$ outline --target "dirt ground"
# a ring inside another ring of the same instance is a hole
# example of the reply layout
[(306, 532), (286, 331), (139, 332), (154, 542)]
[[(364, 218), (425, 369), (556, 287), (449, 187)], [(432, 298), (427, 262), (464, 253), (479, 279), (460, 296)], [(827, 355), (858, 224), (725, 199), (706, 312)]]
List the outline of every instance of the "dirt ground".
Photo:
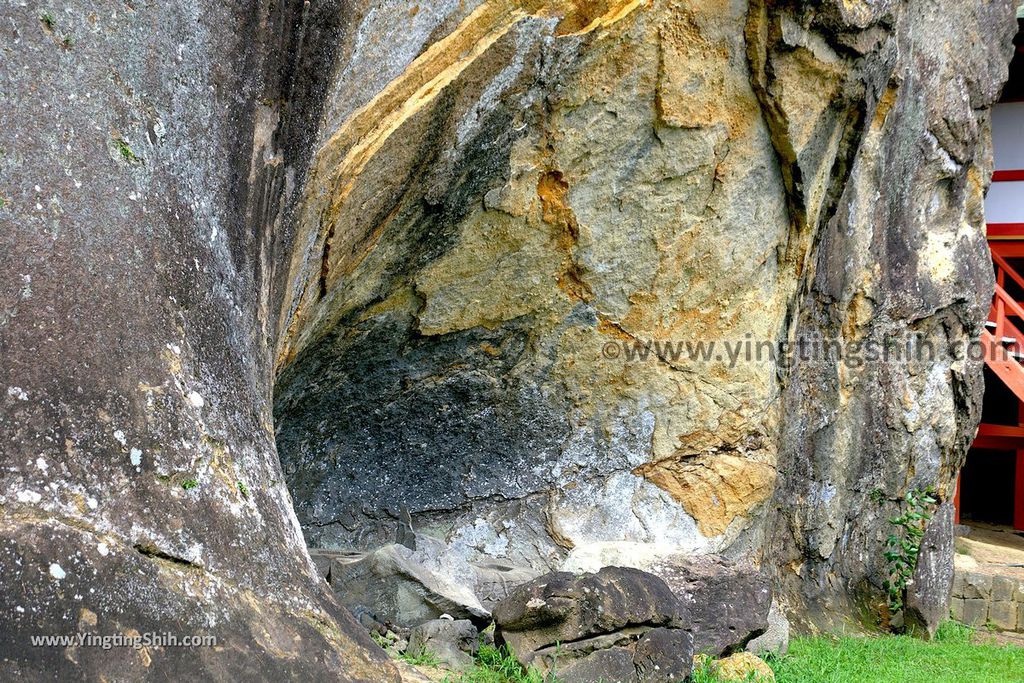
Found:
[(1008, 527), (990, 525), (972, 522), (967, 528), (969, 534), (956, 537), (956, 548), (955, 567), (960, 570), (1007, 576), (1024, 580), (1024, 538)]

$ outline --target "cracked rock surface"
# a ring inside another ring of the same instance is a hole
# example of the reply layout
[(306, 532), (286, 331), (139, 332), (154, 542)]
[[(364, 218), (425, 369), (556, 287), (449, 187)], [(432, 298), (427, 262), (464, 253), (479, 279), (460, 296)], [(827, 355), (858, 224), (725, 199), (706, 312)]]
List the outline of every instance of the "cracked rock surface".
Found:
[[(271, 6), (248, 2), (97, 3), (69, 0), (51, 5), (4, 3), (0, 10), (0, 485), (0, 680), (398, 680), (393, 666), (333, 597), (310, 563), (276, 454), (271, 408), (272, 357), (265, 331), (272, 325), (269, 278), (276, 251), (263, 204), (280, 201), (260, 170), (272, 161), (259, 149), (269, 119), (257, 102), (279, 100), (298, 44), (302, 2)], [(153, 636), (216, 638), (216, 646), (163, 646)], [(34, 636), (71, 637), (71, 645), (31, 646)], [(100, 647), (116, 638), (127, 639), (128, 646)]]
[(653, 575), (633, 568), (605, 567), (597, 572), (578, 575), (566, 572), (549, 573), (522, 585), (494, 608), (496, 642), (507, 644), (524, 665), (536, 667), (540, 672), (556, 669), (559, 679), (572, 683), (587, 683), (598, 680), (628, 682), (683, 681), (690, 674), (693, 655), (693, 636), (687, 628), (686, 613), (664, 581)]

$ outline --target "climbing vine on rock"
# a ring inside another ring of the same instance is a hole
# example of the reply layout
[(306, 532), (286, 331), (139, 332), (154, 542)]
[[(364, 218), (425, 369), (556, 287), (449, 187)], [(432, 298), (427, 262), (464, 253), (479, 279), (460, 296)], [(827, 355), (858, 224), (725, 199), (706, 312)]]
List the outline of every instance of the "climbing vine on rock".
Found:
[(884, 556), (887, 567), (887, 579), (882, 583), (887, 593), (887, 601), (890, 615), (894, 615), (902, 611), (907, 587), (911, 582), (916, 567), (921, 544), (927, 523), (931, 518), (937, 502), (934, 489), (930, 488), (924, 489), (914, 489), (907, 492), (904, 498), (905, 508), (903, 514), (893, 517), (888, 520), (893, 529), (886, 540)]

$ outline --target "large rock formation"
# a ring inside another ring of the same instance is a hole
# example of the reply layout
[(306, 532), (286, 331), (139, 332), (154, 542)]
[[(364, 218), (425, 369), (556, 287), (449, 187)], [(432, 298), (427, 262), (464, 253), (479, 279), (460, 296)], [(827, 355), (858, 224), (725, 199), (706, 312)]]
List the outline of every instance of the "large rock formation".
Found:
[[(942, 500), (952, 500), (953, 482), (976, 430), (983, 391), (978, 354), (964, 354), (966, 341), (976, 339), (990, 303), (993, 279), (984, 231), (983, 196), (992, 170), (988, 110), (1006, 78), (1007, 48), (1015, 31), (1011, 3), (828, 2), (819, 24), (835, 50), (854, 61), (842, 88), (811, 129), (799, 127), (809, 105), (799, 96), (789, 98), (800, 72), (784, 66), (796, 38), (789, 13), (770, 8), (752, 15), (747, 34), (762, 36), (753, 60), (762, 86), (761, 99), (775, 132), (780, 156), (792, 173), (791, 212), (807, 231), (807, 265), (790, 313), (790, 335), (795, 344), (834, 339), (875, 349), (910, 348), (886, 362), (843, 362), (826, 353), (818, 362), (797, 362), (787, 377), (781, 398), (779, 477), (773, 502), (778, 530), (767, 549), (795, 613), (822, 626), (837, 626), (853, 615), (875, 625), (881, 602), (877, 590), (885, 570), (881, 547), (905, 492), (934, 486)], [(838, 110), (850, 122), (817, 172), (831, 166), (834, 181), (818, 196), (809, 185), (825, 139), (818, 135)], [(939, 514), (933, 535), (952, 535), (951, 516)]]
[[(265, 206), (281, 202), (261, 169), (274, 161), (263, 146), (274, 125), (260, 101), (279, 101), (293, 85), (287, 72), (299, 45), (316, 45), (302, 21), (301, 6), (235, 2), (117, 3), (100, 10), (93, 2), (70, 0), (40, 10), (37, 3), (5, 3), (0, 11), (0, 348), (0, 680), (396, 680), (397, 674), (368, 636), (334, 600), (309, 560), (276, 455), (271, 411), (272, 365), (266, 332), (275, 323), (268, 280), (276, 252)], [(167, 646), (167, 637), (216, 637), (216, 646)], [(33, 645), (37, 636), (67, 637), (68, 644)]]
[[(554, 568), (571, 549), (617, 541), (653, 544), (677, 552), (771, 559), (790, 605), (836, 621), (877, 611), (886, 523), (907, 489), (934, 486), (944, 498), (975, 426), (981, 389), (979, 362), (953, 357), (976, 334), (992, 289), (981, 206), (989, 172), (988, 111), (1004, 80), (1014, 26), (1012, 2), (746, 2), (491, 0), (417, 5), (401, 17), (373, 3), (357, 3), (335, 64), (318, 143), (294, 216), (296, 233), (278, 334), (277, 445), (307, 539), (314, 545), (368, 550), (389, 541), (404, 505), (420, 531), (438, 536), (467, 559)], [(907, 343), (934, 348), (936, 358), (865, 363), (870, 354)], [(767, 354), (785, 343), (797, 350), (793, 358)], [(718, 343), (705, 359), (695, 345), (702, 342)]]
[[(1005, 77), (1013, 21), (1011, 0), (786, 0), (429, 0), (415, 4), (377, 0), (126, 4), (101, 12), (78, 0), (46, 12), (8, 3), (0, 13), (0, 350), (0, 510), (0, 671), (3, 677), (197, 675), (387, 680), (396, 674), (315, 575), (297, 521), (311, 544), (369, 550), (389, 542), (406, 505), (417, 529), (443, 539), (449, 552), (480, 566), (557, 567), (572, 548), (627, 541), (690, 554), (720, 553), (773, 567), (786, 605), (827, 621), (861, 614), (878, 596), (885, 522), (905, 490), (933, 484), (946, 497), (976, 421), (981, 392), (979, 363), (954, 360), (948, 351), (976, 334), (991, 288), (981, 202), (989, 171), (988, 110)], [(789, 363), (765, 356), (765, 345), (824, 338), (882, 343), (909, 330), (944, 351), (937, 360), (865, 364), (820, 357)], [(30, 635), (148, 633), (215, 634), (217, 649), (28, 647)], [(663, 342), (741, 342), (705, 357)]]

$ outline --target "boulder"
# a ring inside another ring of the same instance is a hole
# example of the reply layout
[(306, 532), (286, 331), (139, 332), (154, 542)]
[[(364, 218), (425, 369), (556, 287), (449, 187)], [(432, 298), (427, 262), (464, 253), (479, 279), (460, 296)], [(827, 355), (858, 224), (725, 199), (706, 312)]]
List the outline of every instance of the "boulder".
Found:
[(470, 563), (439, 539), (415, 531), (407, 523), (398, 525), (401, 543), (394, 543), (366, 552), (317, 549), (310, 552), (314, 562), (333, 588), (342, 603), (352, 609), (364, 609), (391, 625), (407, 628), (445, 614), (458, 618), (468, 618), (481, 625), (489, 620), (491, 607), (509, 595), (512, 589), (542, 573), (531, 568), (495, 562)]
[(909, 632), (927, 638), (933, 637), (941, 623), (949, 619), (954, 578), (955, 537), (954, 532), (955, 509), (952, 503), (946, 502), (939, 506), (928, 523), (921, 541), (916, 566), (912, 580), (907, 588), (903, 616), (904, 628)]
[[(490, 615), (473, 593), (472, 583), (465, 580), (466, 574), (452, 574), (444, 571), (444, 566), (428, 556), (421, 539), (419, 543), (421, 550), (414, 551), (403, 545), (391, 544), (366, 554), (354, 553), (344, 556), (336, 556), (332, 561), (329, 572), (330, 585), (339, 601), (351, 609), (362, 606), (371, 610), (377, 619), (385, 623), (409, 627), (447, 614), (460, 619), (471, 619), (482, 623), (487, 621)], [(471, 573), (467, 565), (464, 571)]]
[(518, 567), (493, 562), (489, 563), (471, 563), (474, 576), (474, 592), (477, 598), (486, 609), (491, 609), (499, 602), (507, 597), (519, 586), (539, 576), (542, 572), (529, 567)]
[(469, 620), (435, 619), (419, 625), (411, 629), (407, 652), (414, 654), (424, 652), (429, 652), (436, 656), (444, 667), (456, 670), (470, 668), (474, 665), (473, 657), (479, 648), (479, 634), (473, 623)]
[(563, 564), (563, 568), (572, 571), (594, 571), (599, 563), (619, 564), (640, 569), (660, 577), (679, 599), (686, 627), (693, 634), (695, 651), (715, 655), (725, 654), (743, 648), (750, 640), (763, 634), (769, 627), (768, 617), (772, 602), (770, 575), (748, 562), (735, 562), (715, 555), (689, 556), (659, 545), (619, 542), (590, 545), (575, 549)]
[(785, 614), (779, 605), (773, 601), (767, 617), (767, 629), (763, 634), (752, 639), (746, 645), (745, 650), (756, 655), (762, 655), (771, 654), (780, 656), (785, 655), (788, 649), (790, 634), (790, 624)]
[(774, 672), (768, 664), (758, 656), (749, 652), (737, 652), (712, 664), (712, 668), (718, 679), (724, 683), (772, 683), (776, 680)]
[(677, 557), (652, 565), (650, 571), (663, 579), (679, 599), (687, 625), (694, 635), (694, 651), (712, 654), (724, 654), (744, 647), (749, 640), (762, 634), (767, 628), (772, 596), (770, 578), (767, 573), (748, 562), (732, 562), (716, 556), (699, 556), (685, 559)]
[(692, 638), (686, 631), (663, 628), (656, 628), (639, 635), (635, 643), (629, 642), (633, 636), (615, 641), (602, 641), (601, 645), (588, 653), (571, 645), (562, 646), (560, 651), (542, 653), (539, 660), (535, 660), (534, 666), (543, 671), (553, 671), (558, 681), (568, 683), (591, 683), (598, 680), (604, 683), (664, 683), (685, 681), (691, 670), (692, 654)]
[(595, 573), (576, 575), (566, 572), (549, 573), (521, 586), (493, 609), (497, 642), (508, 646), (522, 664), (546, 671), (555, 670), (560, 680), (570, 683), (586, 683), (603, 678), (618, 681), (682, 681), (690, 674), (693, 649), (692, 635), (686, 630), (681, 605), (664, 581), (651, 574), (633, 568), (605, 567)]
[(310, 548), (309, 551), (310, 557), (320, 577), (329, 583), (330, 569), (334, 561), (346, 562), (356, 558), (362, 554), (342, 551), (331, 551), (327, 550)]

